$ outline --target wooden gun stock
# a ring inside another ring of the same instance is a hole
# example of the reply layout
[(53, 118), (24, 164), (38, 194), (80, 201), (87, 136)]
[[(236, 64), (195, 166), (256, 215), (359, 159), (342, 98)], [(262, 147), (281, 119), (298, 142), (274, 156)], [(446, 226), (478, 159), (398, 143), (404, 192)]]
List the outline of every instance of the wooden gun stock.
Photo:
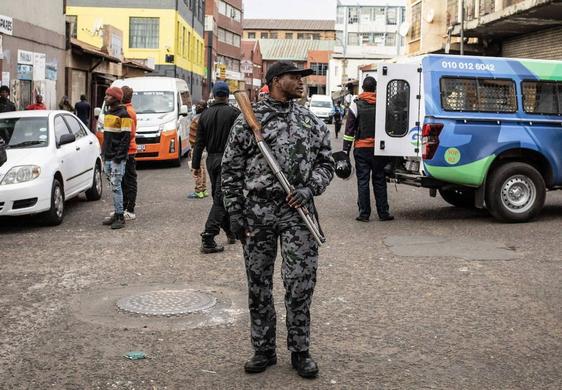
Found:
[(235, 98), (244, 117), (248, 125), (251, 129), (257, 141), (263, 141), (263, 137), (261, 133), (261, 126), (257, 120), (253, 111), (251, 103), (246, 92), (244, 91), (238, 90), (234, 92)]

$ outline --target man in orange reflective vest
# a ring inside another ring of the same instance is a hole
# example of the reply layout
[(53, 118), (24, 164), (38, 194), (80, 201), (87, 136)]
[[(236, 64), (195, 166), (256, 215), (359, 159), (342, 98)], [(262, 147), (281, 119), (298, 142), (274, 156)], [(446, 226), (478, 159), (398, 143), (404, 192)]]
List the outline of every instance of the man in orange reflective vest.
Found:
[(363, 92), (350, 104), (343, 142), (343, 149), (348, 155), (353, 144), (358, 188), (358, 202), (359, 214), (356, 220), (362, 222), (368, 222), (371, 214), (369, 181), (372, 180), (378, 216), (381, 221), (387, 221), (395, 219), (389, 212), (389, 208), (387, 196), (387, 186), (383, 167), (389, 162), (385, 156), (374, 156), (375, 136), (376, 94), (376, 80), (368, 75), (363, 82), (362, 86)]

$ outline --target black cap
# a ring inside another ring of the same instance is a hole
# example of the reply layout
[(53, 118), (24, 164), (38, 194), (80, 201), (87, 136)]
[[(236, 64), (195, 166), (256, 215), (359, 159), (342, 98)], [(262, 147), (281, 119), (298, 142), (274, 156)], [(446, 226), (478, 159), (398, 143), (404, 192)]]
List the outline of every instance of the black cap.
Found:
[(289, 61), (279, 61), (272, 64), (269, 68), (266, 74), (266, 83), (268, 84), (272, 81), (274, 77), (277, 77), (286, 74), (299, 74), (304, 77), (312, 74), (315, 72), (311, 69), (302, 69), (298, 68), (295, 64)]

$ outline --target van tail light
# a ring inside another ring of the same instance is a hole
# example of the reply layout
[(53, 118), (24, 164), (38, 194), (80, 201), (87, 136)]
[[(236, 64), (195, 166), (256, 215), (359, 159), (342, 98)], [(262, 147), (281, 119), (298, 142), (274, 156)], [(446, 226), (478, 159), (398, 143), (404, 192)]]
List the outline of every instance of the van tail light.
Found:
[(423, 147), (422, 158), (424, 160), (431, 160), (434, 156), (437, 149), (439, 145), (439, 136), (443, 128), (443, 124), (439, 123), (427, 123), (423, 125), (422, 132), (422, 143)]

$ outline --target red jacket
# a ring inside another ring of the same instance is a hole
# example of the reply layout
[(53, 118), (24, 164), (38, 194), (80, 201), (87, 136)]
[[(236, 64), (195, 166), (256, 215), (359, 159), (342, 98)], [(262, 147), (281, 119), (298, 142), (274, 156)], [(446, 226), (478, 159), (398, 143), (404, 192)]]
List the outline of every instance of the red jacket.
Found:
[(34, 104), (28, 105), (26, 108), (26, 110), (45, 110), (48, 108), (42, 103), (36, 103)]

